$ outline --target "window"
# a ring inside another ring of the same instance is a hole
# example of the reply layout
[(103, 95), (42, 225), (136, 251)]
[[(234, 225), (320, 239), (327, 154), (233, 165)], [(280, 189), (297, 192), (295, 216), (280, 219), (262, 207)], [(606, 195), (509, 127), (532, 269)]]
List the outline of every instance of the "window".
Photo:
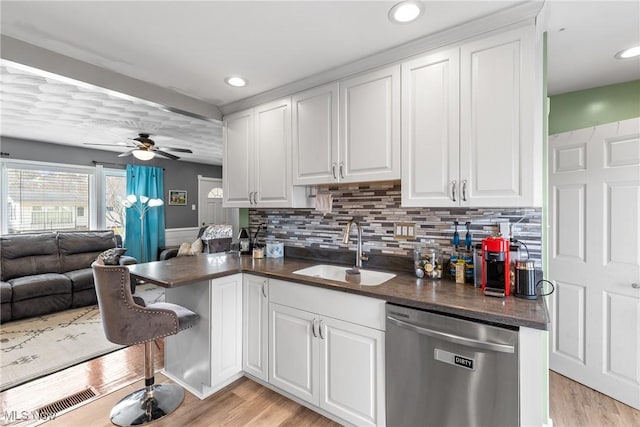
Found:
[(90, 167), (66, 165), (41, 162), (16, 160), (10, 161), (2, 159), (0, 163), (0, 233), (19, 233), (47, 231), (112, 229), (117, 234), (124, 235), (125, 211), (121, 202), (126, 196), (126, 171), (122, 169), (106, 169), (100, 166)]
[(103, 183), (105, 194), (104, 204), (105, 208), (105, 228), (114, 230), (114, 233), (124, 236), (125, 232), (126, 216), (126, 212), (122, 202), (126, 197), (126, 171), (122, 170), (110, 170), (104, 172), (104, 179)]
[(214, 198), (216, 199), (221, 198), (219, 199), (223, 198), (223, 189), (218, 187), (217, 188), (213, 188), (208, 194), (208, 198), (210, 199)]
[[(68, 168), (41, 164), (16, 162), (5, 165), (6, 186), (4, 189), (3, 200), (7, 201), (6, 210), (3, 217), (8, 218), (2, 232), (17, 233), (63, 230), (87, 230), (91, 227), (90, 220), (84, 213), (90, 206), (90, 190), (92, 186), (93, 169)], [(77, 215), (80, 211), (84, 215)]]

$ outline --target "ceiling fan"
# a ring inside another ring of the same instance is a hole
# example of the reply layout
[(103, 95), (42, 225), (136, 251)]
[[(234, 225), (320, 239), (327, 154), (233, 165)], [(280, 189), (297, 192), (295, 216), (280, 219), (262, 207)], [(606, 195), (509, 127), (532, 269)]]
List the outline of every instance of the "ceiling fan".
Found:
[[(149, 138), (151, 134), (145, 133), (139, 133), (137, 138), (130, 139), (131, 142), (128, 142), (128, 146), (133, 147), (132, 149), (118, 155), (118, 157), (124, 157), (132, 155), (138, 159), (145, 161), (150, 160), (155, 157), (156, 154), (166, 157), (173, 160), (177, 160), (181, 158), (165, 151), (172, 151), (186, 153), (192, 153), (192, 150), (172, 147), (158, 147), (153, 140)], [(85, 145), (110, 146), (114, 147), (112, 144), (85, 143)]]

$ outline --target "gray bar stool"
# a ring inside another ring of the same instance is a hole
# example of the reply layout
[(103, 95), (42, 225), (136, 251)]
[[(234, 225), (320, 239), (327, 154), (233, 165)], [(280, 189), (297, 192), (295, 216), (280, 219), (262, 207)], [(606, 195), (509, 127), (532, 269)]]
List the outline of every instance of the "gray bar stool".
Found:
[(174, 384), (154, 384), (154, 371), (152, 342), (159, 338), (175, 334), (194, 325), (198, 320), (197, 314), (179, 305), (168, 303), (156, 303), (144, 306), (141, 300), (132, 296), (131, 292), (129, 271), (127, 267), (101, 265), (94, 261), (92, 266), (98, 301), (106, 337), (111, 342), (122, 345), (145, 344), (145, 388), (137, 391), (125, 397), (112, 408), (110, 418), (112, 423), (121, 426), (143, 425), (156, 420), (172, 412), (179, 407), (185, 397), (183, 388)]

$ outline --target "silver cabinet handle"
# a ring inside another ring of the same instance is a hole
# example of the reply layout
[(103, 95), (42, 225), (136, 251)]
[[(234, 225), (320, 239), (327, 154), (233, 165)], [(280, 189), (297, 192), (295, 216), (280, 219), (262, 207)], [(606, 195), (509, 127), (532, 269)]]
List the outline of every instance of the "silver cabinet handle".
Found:
[(312, 321), (312, 332), (313, 336), (317, 338), (318, 336), (316, 332), (316, 323), (317, 319), (314, 318)]
[(455, 181), (452, 181), (451, 191), (451, 195), (452, 201), (456, 202), (456, 189), (457, 181), (453, 180)]
[(253, 202), (256, 206), (258, 204), (257, 201), (257, 193), (259, 192), (253, 192)]
[(388, 320), (400, 327), (411, 330), (417, 333), (450, 342), (479, 349), (487, 350), (506, 353), (514, 353), (514, 346), (505, 344), (501, 344), (488, 342), (474, 339), (437, 331), (420, 327), (413, 324), (402, 321), (391, 316), (387, 316)]
[(266, 281), (263, 281), (262, 286), (262, 293), (265, 298), (267, 297), (266, 291), (265, 287), (266, 289)]
[(467, 180), (463, 180), (462, 191), (462, 200), (466, 202), (467, 200), (466, 194)]
[(333, 179), (337, 179), (336, 170), (336, 164), (337, 163), (333, 162), (331, 167)]
[(339, 170), (340, 178), (342, 179), (346, 178), (344, 176), (344, 166), (343, 162), (340, 162)]
[(640, 289), (640, 284), (636, 283), (632, 283), (631, 286), (636, 289)]
[(323, 320), (320, 320), (319, 325), (318, 332), (321, 339), (324, 339), (324, 336), (322, 331), (323, 325)]
[(255, 192), (249, 192), (249, 201), (250, 205), (253, 205), (254, 201), (253, 203), (252, 197), (254, 193)]

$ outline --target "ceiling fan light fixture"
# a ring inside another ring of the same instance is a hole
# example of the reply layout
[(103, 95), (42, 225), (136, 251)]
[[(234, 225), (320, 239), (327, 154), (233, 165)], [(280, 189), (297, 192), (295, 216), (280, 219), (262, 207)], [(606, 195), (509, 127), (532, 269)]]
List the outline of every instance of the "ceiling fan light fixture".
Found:
[(417, 19), (423, 12), (423, 7), (422, 3), (417, 1), (411, 0), (407, 0), (396, 4), (389, 10), (388, 17), (390, 21), (396, 24), (406, 24), (411, 22)]
[(143, 161), (147, 161), (152, 159), (155, 157), (155, 153), (151, 151), (143, 150), (134, 150), (132, 153), (134, 157), (138, 159)]
[(622, 50), (615, 54), (615, 58), (618, 59), (625, 59), (632, 58), (638, 56), (640, 56), (640, 45), (638, 45)]
[(229, 85), (235, 87), (243, 87), (247, 85), (248, 81), (245, 79), (241, 77), (237, 76), (230, 76), (225, 78), (225, 82)]

